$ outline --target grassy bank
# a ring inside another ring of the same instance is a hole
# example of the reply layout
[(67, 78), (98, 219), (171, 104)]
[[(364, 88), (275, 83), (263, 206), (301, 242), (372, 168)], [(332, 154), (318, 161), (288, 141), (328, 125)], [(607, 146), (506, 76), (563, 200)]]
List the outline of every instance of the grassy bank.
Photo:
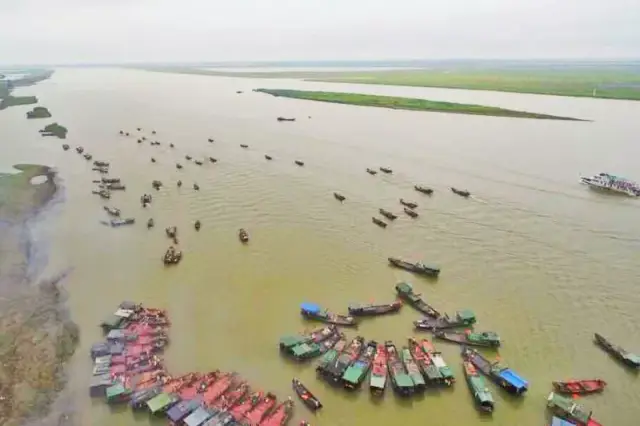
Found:
[(0, 110), (2, 110), (14, 106), (36, 104), (38, 101), (37, 97), (33, 96), (8, 96), (0, 100)]
[(256, 89), (255, 91), (279, 97), (291, 98), (352, 105), (378, 107), (407, 110), (491, 116), (519, 118), (565, 120), (582, 121), (575, 118), (555, 116), (528, 112), (511, 110), (488, 106), (434, 101), (422, 99), (347, 93), (291, 90), (281, 89)]

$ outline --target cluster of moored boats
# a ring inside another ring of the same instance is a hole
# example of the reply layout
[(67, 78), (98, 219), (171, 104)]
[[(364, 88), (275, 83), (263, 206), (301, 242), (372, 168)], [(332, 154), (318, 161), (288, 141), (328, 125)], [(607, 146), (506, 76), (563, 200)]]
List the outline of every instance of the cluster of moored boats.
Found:
[(172, 425), (199, 426), (281, 426), (287, 424), (292, 414), (294, 403), (291, 397), (279, 403), (275, 394), (251, 389), (249, 384), (235, 373), (222, 372), (218, 370), (203, 374), (193, 373), (175, 376), (168, 373), (160, 356), (169, 339), (167, 333), (170, 323), (166, 312), (158, 309), (150, 309), (131, 302), (123, 302), (114, 313), (102, 322), (101, 326), (106, 335), (106, 341), (92, 345), (91, 354), (94, 363), (92, 380), (89, 391), (91, 397), (104, 399), (110, 405), (129, 405), (133, 411), (146, 412), (155, 417), (166, 417)]

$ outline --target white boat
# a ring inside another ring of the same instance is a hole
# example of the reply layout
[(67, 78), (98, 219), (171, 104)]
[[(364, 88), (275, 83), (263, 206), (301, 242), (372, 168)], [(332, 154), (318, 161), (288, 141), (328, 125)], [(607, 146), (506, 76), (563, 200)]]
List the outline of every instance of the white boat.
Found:
[(580, 182), (589, 186), (590, 188), (610, 192), (621, 194), (633, 197), (640, 197), (640, 184), (624, 178), (606, 173), (600, 173), (591, 177), (581, 177)]

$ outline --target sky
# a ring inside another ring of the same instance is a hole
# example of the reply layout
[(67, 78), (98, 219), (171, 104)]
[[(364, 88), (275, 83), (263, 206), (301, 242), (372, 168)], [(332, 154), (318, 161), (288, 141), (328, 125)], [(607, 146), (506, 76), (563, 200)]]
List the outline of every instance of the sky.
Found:
[(601, 58), (640, 58), (640, 0), (223, 0), (0, 0), (0, 64), (50, 64), (145, 62), (213, 62), (236, 61), (420, 59), (499, 59), (562, 58), (596, 59)]

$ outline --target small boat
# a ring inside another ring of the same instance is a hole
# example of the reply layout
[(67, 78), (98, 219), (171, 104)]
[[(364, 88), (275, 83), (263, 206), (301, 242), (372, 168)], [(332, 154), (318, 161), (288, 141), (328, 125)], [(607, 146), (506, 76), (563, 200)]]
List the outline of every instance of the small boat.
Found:
[(84, 152), (84, 148), (82, 146), (78, 146), (77, 148), (76, 146), (76, 151), (78, 154), (82, 154)]
[(314, 332), (309, 333), (308, 337), (310, 341), (315, 343), (319, 343), (323, 341), (336, 334), (338, 330), (334, 324), (312, 331)]
[(367, 168), (366, 171), (371, 175), (376, 175), (377, 173), (377, 171), (373, 169), (369, 168)]
[(112, 184), (107, 184), (106, 187), (109, 190), (126, 190), (126, 186), (120, 183), (110, 183)]
[(156, 131), (154, 130), (153, 129), (151, 133), (154, 135), (156, 134)]
[(125, 225), (130, 225), (135, 223), (135, 219), (133, 218), (128, 218), (124, 219), (113, 219), (109, 222), (111, 227), (117, 227)]
[(299, 166), (304, 166), (304, 162), (299, 160), (295, 160), (294, 163)]
[(296, 121), (296, 118), (289, 118), (281, 117), (277, 117), (277, 121), (282, 122), (292, 122)]
[(247, 243), (249, 240), (249, 235), (247, 231), (243, 228), (240, 228), (238, 232), (238, 236), (241, 242), (243, 243)]
[(147, 228), (149, 229), (153, 227), (154, 227), (154, 221), (151, 217), (147, 222)]
[(109, 173), (109, 169), (108, 168), (94, 167), (93, 166), (92, 170), (102, 174), (106, 174)]
[(199, 185), (195, 183), (193, 185), (193, 189), (197, 191), (200, 189)]
[[(364, 338), (360, 336), (356, 336), (344, 350), (339, 353), (326, 365), (319, 371), (323, 376), (325, 378), (331, 382), (338, 383), (349, 366), (359, 358), (364, 346)], [(329, 352), (324, 356), (328, 357)]]
[(193, 158), (189, 155), (185, 155), (185, 159), (187, 160), (191, 160)]
[(211, 384), (203, 389), (200, 393), (201, 396), (205, 405), (210, 406), (214, 404), (216, 400), (228, 391), (233, 385), (235, 377), (235, 374), (231, 373), (224, 373), (220, 374), (216, 374), (216, 380)]
[(236, 91), (236, 94), (241, 94), (244, 92), (242, 91)]
[(322, 404), (306, 387), (302, 382), (295, 377), (292, 381), (292, 385), (293, 389), (306, 407), (313, 411), (316, 411), (322, 408)]
[(212, 163), (216, 163), (218, 161), (217, 159), (213, 157), (209, 157), (209, 161)]
[(388, 174), (392, 174), (393, 172), (391, 168), (385, 167), (381, 167), (378, 169), (384, 173)]
[(84, 158), (89, 161), (90, 160), (92, 159), (92, 155), (87, 153), (88, 154), (84, 154)]
[(476, 322), (476, 318), (474, 312), (470, 310), (457, 311), (453, 319), (446, 314), (438, 318), (424, 318), (420, 320), (414, 321), (415, 328), (421, 330), (438, 330), (464, 327), (468, 327), (472, 325)]
[(154, 163), (156, 162), (155, 158), (151, 157), (151, 162)]
[(444, 379), (438, 368), (434, 364), (430, 357), (422, 348), (415, 338), (409, 338), (409, 349), (413, 358), (417, 364), (428, 384), (438, 384), (442, 383)]
[(553, 413), (570, 421), (580, 426), (601, 426), (601, 424), (592, 418), (592, 412), (576, 402), (572, 399), (561, 396), (553, 392), (551, 392), (547, 400), (547, 406)]
[(194, 226), (195, 230), (199, 231), (201, 227), (201, 223), (200, 220), (196, 220), (194, 224)]
[(417, 218), (419, 215), (418, 213), (413, 210), (410, 209), (406, 207), (403, 209), (405, 213), (409, 216), (413, 218)]
[(305, 342), (295, 346), (286, 351), (286, 354), (298, 361), (302, 361), (310, 359), (319, 356), (321, 353), (319, 344), (309, 341), (309, 342)]
[(414, 189), (419, 192), (424, 193), (422, 194), (432, 195), (434, 191), (433, 190), (433, 189), (420, 185), (414, 185)]
[(106, 184), (120, 183), (121, 181), (121, 179), (116, 177), (109, 178), (107, 177), (103, 177), (102, 176), (101, 181)]
[(172, 246), (170, 246), (165, 253), (163, 257), (163, 263), (166, 265), (172, 265), (177, 264), (181, 261), (182, 257), (182, 252), (178, 250), (177, 250)]
[[(339, 356), (345, 348), (347, 344), (346, 336), (341, 332), (340, 337), (336, 343), (332, 347), (327, 349), (319, 362), (316, 367), (316, 372), (320, 375), (324, 375), (328, 369), (334, 362)], [(323, 345), (329, 341), (330, 339), (322, 343)]]
[(137, 143), (140, 144), (143, 142), (142, 139), (137, 139)]
[(396, 301), (391, 303), (385, 304), (375, 305), (371, 304), (367, 305), (355, 305), (349, 306), (348, 311), (351, 316), (375, 316), (398, 312), (403, 305), (401, 301)]
[(418, 207), (418, 204), (414, 202), (403, 200), (405, 199), (401, 198), (399, 200), (400, 204), (405, 205), (403, 206), (407, 207), (411, 209), (414, 209)]
[(248, 394), (250, 389), (247, 383), (242, 382), (236, 387), (227, 391), (217, 400), (213, 402), (209, 407), (213, 408), (227, 411), (241, 402), (244, 397)]
[(163, 183), (161, 181), (157, 180), (153, 180), (152, 183), (152, 187), (157, 190), (159, 190), (163, 185)]
[(141, 128), (139, 127), (138, 126), (137, 131), (141, 131)]
[(120, 403), (127, 402), (133, 392), (131, 389), (127, 389), (122, 383), (116, 383), (105, 390), (106, 400), (108, 404), (115, 404)]
[(165, 230), (166, 235), (170, 238), (176, 237), (177, 235), (177, 227), (175, 226), (170, 226), (172, 227), (167, 227)]
[(374, 217), (372, 217), (372, 222), (377, 225), (383, 228), (385, 228), (387, 227), (387, 223), (378, 218)]
[(385, 390), (388, 373), (387, 364), (387, 355), (385, 346), (382, 344), (378, 344), (376, 348), (376, 352), (373, 359), (369, 385), (370, 393), (377, 396), (382, 396)]
[(104, 210), (110, 215), (118, 217), (120, 216), (121, 212), (119, 209), (113, 207), (103, 206)]
[(272, 156), (268, 155), (263, 156), (266, 158), (264, 159), (271, 160), (272, 160)]
[(452, 187), (450, 188), (453, 193), (466, 198), (470, 196), (470, 192), (466, 190), (462, 190)]
[(399, 297), (408, 303), (413, 307), (422, 313), (426, 315), (434, 318), (438, 318), (441, 314), (434, 308), (421, 298), (419, 294), (414, 293), (413, 289), (410, 283), (402, 282), (395, 286), (396, 291)]
[(69, 150), (70, 146), (67, 144), (63, 144), (62, 147), (64, 151), (65, 151)]
[(521, 395), (528, 391), (528, 381), (523, 378), (514, 371), (501, 364), (497, 361), (493, 362), (489, 360), (477, 351), (464, 346), (461, 352), (463, 360), (470, 362), (481, 372), (489, 378), (495, 383), (510, 393), (516, 395)]
[(621, 347), (613, 344), (607, 339), (598, 333), (594, 333), (595, 343), (603, 349), (617, 359), (628, 366), (635, 368), (640, 368), (640, 356), (627, 351)]
[(377, 342), (373, 341), (368, 342), (364, 350), (360, 355), (344, 372), (341, 379), (343, 386), (347, 389), (355, 390), (360, 387), (360, 386), (365, 379), (371, 367), (371, 365), (376, 354)]
[(244, 415), (245, 422), (252, 426), (257, 425), (264, 419), (269, 411), (272, 410), (275, 405), (277, 400), (275, 395), (269, 392), (260, 400), (257, 405)]
[(176, 164), (176, 168), (178, 169), (182, 169), (183, 167), (181, 164), (177, 163)]
[(130, 396), (129, 403), (130, 407), (135, 410), (138, 410), (145, 407), (147, 402), (162, 392), (162, 387), (159, 385), (136, 391)]
[(174, 148), (176, 146), (172, 143), (169, 144), (170, 148)]
[(233, 416), (236, 421), (241, 421), (246, 413), (248, 412), (260, 402), (264, 396), (264, 392), (258, 391), (246, 396), (237, 404), (230, 410), (230, 414)]
[(93, 165), (97, 167), (107, 167), (107, 168), (111, 165), (109, 164), (111, 163), (107, 162), (97, 160), (93, 162)]
[(490, 391), (487, 387), (482, 376), (477, 371), (471, 362), (463, 361), (463, 368), (468, 386), (470, 390), (478, 408), (482, 411), (488, 413), (492, 413), (494, 408), (494, 402), (493, 397)]
[(205, 426), (203, 425), (217, 413), (206, 409), (202, 407), (199, 407), (185, 418), (183, 422), (185, 426)]
[(182, 186), (182, 181), (180, 180), (177, 181), (177, 186), (180, 187)]
[(426, 384), (420, 368), (413, 357), (409, 348), (405, 346), (401, 349), (400, 354), (401, 359), (404, 365), (406, 370), (412, 381), (416, 391), (421, 392), (425, 390)]
[(128, 132), (125, 133), (126, 136), (130, 136), (130, 133)]
[(575, 423), (571, 422), (555, 416), (553, 416), (552, 419), (550, 426), (575, 426)]
[(320, 343), (320, 354), (324, 354), (339, 344), (340, 341), (346, 340), (344, 333), (336, 333), (331, 336), (325, 340)]
[(306, 318), (323, 322), (330, 324), (345, 326), (357, 326), (357, 321), (354, 317), (345, 315), (329, 313), (327, 310), (323, 311), (319, 305), (311, 303), (303, 303), (300, 308), (302, 316)]
[(347, 198), (346, 197), (336, 192), (333, 193), (334, 196), (337, 200), (342, 202), (343, 201)]
[(174, 405), (178, 403), (180, 399), (176, 394), (163, 392), (154, 397), (146, 402), (147, 410), (153, 415), (158, 415), (163, 414)]
[(170, 423), (175, 425), (179, 424), (194, 411), (202, 406), (202, 402), (200, 398), (194, 399), (183, 399), (179, 402), (166, 411), (166, 415)]
[(259, 426), (284, 426), (288, 421), (292, 413), (294, 405), (293, 400), (289, 397), (287, 400), (278, 405), (269, 412), (266, 416), (259, 424)]
[(440, 267), (433, 265), (427, 265), (421, 262), (411, 263), (398, 258), (389, 257), (388, 260), (391, 265), (398, 268), (407, 270), (407, 271), (430, 277), (437, 278), (440, 272)]
[(392, 385), (397, 394), (401, 396), (410, 396), (414, 391), (414, 383), (410, 376), (408, 375), (404, 365), (398, 354), (396, 347), (391, 341), (385, 341), (385, 348), (387, 355), (387, 365)]
[(450, 387), (455, 381), (455, 377), (451, 368), (447, 365), (442, 356), (441, 352), (437, 351), (433, 344), (427, 339), (423, 339), (419, 342), (419, 346), (422, 350), (428, 357), (432, 364), (437, 368), (440, 374), (441, 378), (438, 383), (442, 383)]
[(243, 148), (248, 148), (248, 145), (246, 144), (240, 144), (240, 147)]
[(583, 379), (582, 380), (578, 380), (556, 381), (552, 382), (555, 392), (563, 394), (570, 394), (574, 395), (595, 393), (603, 391), (607, 384), (603, 379)]
[(120, 135), (124, 135), (124, 133), (121, 129), (119, 132)]
[(472, 346), (492, 347), (495, 348), (499, 347), (501, 343), (499, 335), (494, 332), (473, 332), (470, 330), (466, 330), (462, 332), (435, 331), (434, 336), (440, 339), (460, 344)]
[(208, 138), (208, 142), (211, 143), (215, 142), (214, 141), (214, 139), (212, 138)]
[(380, 214), (390, 220), (394, 220), (397, 219), (398, 216), (387, 210), (380, 208), (379, 211)]

